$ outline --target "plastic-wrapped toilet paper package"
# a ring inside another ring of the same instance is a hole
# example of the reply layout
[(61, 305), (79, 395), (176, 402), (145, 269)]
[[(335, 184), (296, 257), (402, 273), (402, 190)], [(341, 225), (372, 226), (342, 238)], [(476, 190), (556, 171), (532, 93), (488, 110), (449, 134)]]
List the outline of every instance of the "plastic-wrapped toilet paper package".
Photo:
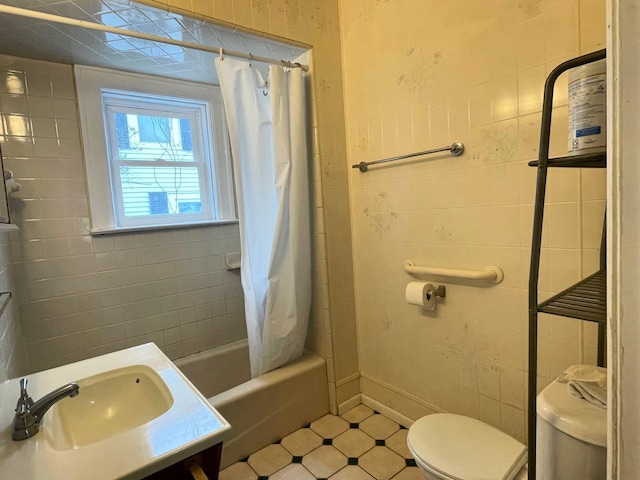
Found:
[(605, 59), (569, 70), (568, 125), (568, 150), (571, 155), (600, 151), (604, 151), (606, 146), (606, 64)]

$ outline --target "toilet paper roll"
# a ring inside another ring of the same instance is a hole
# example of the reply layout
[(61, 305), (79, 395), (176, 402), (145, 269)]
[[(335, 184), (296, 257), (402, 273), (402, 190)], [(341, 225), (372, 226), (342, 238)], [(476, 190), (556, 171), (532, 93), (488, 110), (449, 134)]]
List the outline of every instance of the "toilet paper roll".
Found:
[(405, 297), (407, 303), (420, 306), (427, 310), (435, 310), (436, 304), (436, 298), (434, 294), (435, 289), (432, 284), (421, 282), (409, 282), (406, 288)]

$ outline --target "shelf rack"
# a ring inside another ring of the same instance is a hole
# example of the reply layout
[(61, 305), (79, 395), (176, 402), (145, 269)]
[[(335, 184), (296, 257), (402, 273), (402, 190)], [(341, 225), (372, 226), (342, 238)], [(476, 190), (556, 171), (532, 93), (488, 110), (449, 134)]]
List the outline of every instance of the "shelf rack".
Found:
[(538, 305), (538, 311), (551, 314), (600, 323), (606, 323), (606, 271), (601, 270), (597, 272)]
[(537, 161), (533, 161), (528, 164), (537, 168), (537, 176), (529, 284), (529, 316), (528, 407), (528, 480), (536, 480), (536, 427), (538, 320), (539, 313), (545, 313), (595, 322), (598, 324), (598, 364), (604, 366), (606, 333), (606, 222), (604, 226), (600, 254), (600, 267), (599, 271), (543, 302), (538, 302), (538, 289), (545, 195), (548, 168), (606, 168), (606, 153), (598, 153), (549, 158), (549, 151), (553, 98), (555, 83), (560, 75), (570, 69), (606, 58), (606, 50), (601, 50), (560, 63), (548, 76), (544, 88), (539, 154)]
[[(606, 152), (600, 152), (598, 153), (586, 154), (582, 155), (572, 156), (556, 157), (548, 159), (547, 163), (547, 167), (581, 168), (606, 168)], [(528, 163), (529, 166), (535, 167), (539, 166), (539, 161), (535, 160)]]

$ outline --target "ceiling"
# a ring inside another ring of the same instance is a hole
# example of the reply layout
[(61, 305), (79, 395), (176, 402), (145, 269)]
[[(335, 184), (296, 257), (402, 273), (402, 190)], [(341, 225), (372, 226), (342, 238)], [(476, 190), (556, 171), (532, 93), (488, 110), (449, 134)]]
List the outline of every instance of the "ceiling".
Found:
[[(4, 13), (0, 13), (0, 54), (50, 61), (60, 63), (89, 65), (205, 83), (218, 83), (214, 65), (215, 54), (177, 46), (92, 30)], [(277, 59), (293, 61), (306, 51), (302, 48), (247, 34), (152, 7), (121, 0), (0, 0), (1, 4), (105, 25), (183, 41)], [(258, 68), (268, 68), (255, 62)]]

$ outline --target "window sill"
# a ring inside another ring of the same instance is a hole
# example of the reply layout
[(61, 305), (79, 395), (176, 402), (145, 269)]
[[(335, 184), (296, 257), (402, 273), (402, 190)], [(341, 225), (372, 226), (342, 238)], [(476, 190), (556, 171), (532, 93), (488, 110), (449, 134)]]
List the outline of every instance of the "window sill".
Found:
[(117, 234), (122, 233), (128, 233), (150, 231), (165, 230), (185, 228), (201, 227), (222, 225), (239, 223), (237, 219), (231, 219), (227, 220), (220, 220), (201, 222), (173, 224), (141, 226), (127, 227), (112, 227), (91, 229), (89, 233), (93, 236)]

